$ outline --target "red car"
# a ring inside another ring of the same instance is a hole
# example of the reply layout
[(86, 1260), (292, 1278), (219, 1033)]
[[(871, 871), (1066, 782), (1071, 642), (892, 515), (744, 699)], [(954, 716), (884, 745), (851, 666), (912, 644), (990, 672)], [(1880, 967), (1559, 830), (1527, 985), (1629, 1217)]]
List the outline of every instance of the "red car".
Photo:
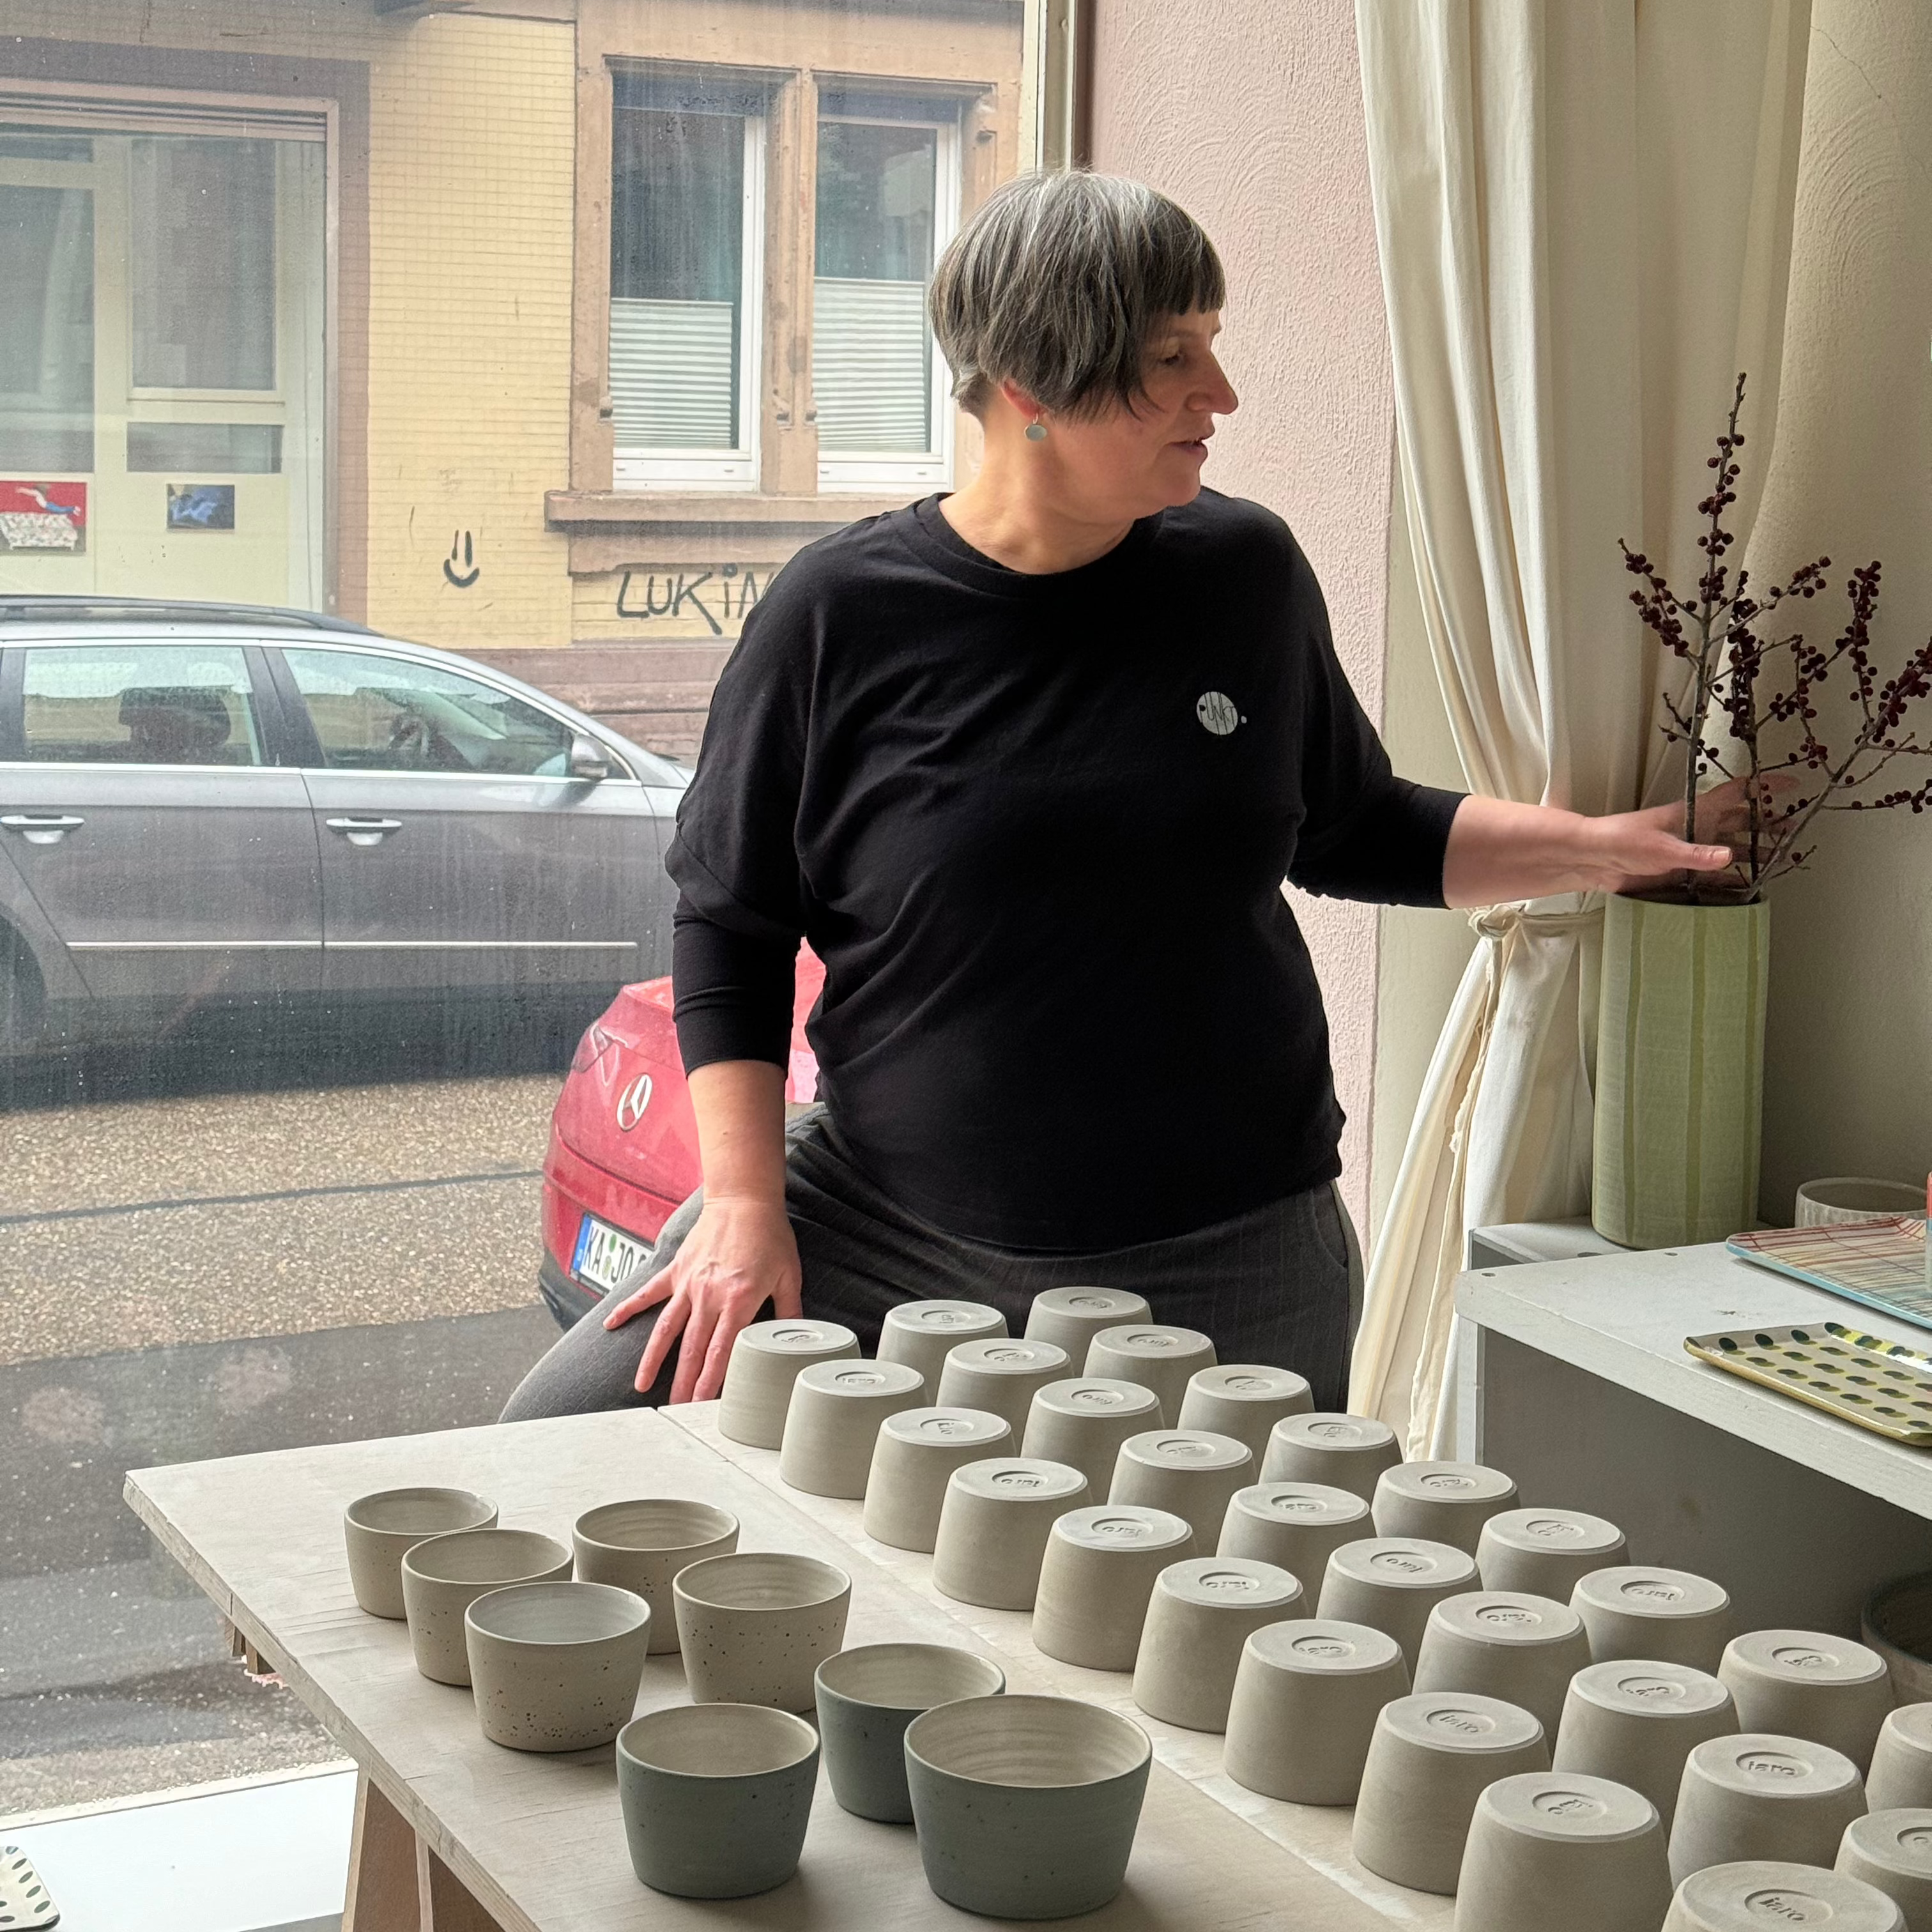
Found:
[[(673, 1027), (671, 980), (666, 977), (625, 986), (581, 1038), (553, 1114), (542, 1189), (544, 1252), (538, 1276), (541, 1291), (562, 1327), (568, 1328), (646, 1260), (669, 1214), (700, 1185), (700, 1174), (694, 1118)], [(803, 1028), (822, 987), (825, 969), (808, 948), (801, 948), (797, 968), (786, 1100), (806, 1103), (816, 1097), (818, 1066)]]

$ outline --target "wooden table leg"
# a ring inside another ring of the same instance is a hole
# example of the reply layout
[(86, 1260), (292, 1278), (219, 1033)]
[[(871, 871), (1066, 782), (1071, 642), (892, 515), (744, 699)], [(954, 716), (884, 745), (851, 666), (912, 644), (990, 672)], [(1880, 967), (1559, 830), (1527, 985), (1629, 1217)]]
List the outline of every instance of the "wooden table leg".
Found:
[(411, 1826), (364, 1772), (358, 1772), (346, 1893), (341, 1932), (422, 1932), (429, 1922), (419, 1903), (416, 1835)]
[(442, 1859), (418, 1838), (415, 1852), (420, 1912), (420, 1932), (501, 1932), (501, 1927)]

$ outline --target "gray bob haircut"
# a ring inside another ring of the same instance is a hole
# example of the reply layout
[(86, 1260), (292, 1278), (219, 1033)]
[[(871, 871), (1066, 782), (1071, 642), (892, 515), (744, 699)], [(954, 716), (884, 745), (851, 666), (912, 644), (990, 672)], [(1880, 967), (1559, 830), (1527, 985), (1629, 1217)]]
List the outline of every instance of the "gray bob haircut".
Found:
[(1217, 310), (1225, 302), (1225, 271), (1211, 242), (1195, 219), (1165, 195), (1138, 181), (1080, 170), (1024, 175), (995, 189), (944, 251), (931, 286), (930, 311), (935, 338), (953, 373), (953, 395), (970, 412), (982, 414), (1000, 382), (1012, 381), (1047, 410), (1078, 417), (1101, 415), (1116, 400), (1132, 408), (1142, 392), (1142, 367), (1150, 337), (1164, 319), (1192, 310)]

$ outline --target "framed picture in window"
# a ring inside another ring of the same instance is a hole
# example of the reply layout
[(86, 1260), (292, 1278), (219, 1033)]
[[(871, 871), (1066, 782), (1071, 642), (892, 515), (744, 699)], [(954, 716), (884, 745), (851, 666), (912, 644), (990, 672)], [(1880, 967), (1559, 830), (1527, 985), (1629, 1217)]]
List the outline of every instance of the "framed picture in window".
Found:
[(236, 486), (232, 484), (170, 483), (166, 487), (166, 527), (169, 531), (232, 531), (236, 526)]

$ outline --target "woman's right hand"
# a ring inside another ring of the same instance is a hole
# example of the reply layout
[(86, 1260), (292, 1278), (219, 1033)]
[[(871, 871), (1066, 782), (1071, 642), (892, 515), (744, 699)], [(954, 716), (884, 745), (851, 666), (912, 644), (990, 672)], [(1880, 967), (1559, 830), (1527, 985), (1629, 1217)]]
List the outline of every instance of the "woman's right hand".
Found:
[(670, 1264), (604, 1317), (605, 1328), (614, 1329), (649, 1308), (662, 1306), (637, 1371), (634, 1386), (639, 1393), (648, 1392), (674, 1345), (680, 1358), (668, 1401), (674, 1404), (715, 1398), (720, 1392), (733, 1343), (769, 1300), (778, 1318), (800, 1316), (802, 1272), (796, 1243), (782, 1198), (706, 1196), (698, 1217)]

